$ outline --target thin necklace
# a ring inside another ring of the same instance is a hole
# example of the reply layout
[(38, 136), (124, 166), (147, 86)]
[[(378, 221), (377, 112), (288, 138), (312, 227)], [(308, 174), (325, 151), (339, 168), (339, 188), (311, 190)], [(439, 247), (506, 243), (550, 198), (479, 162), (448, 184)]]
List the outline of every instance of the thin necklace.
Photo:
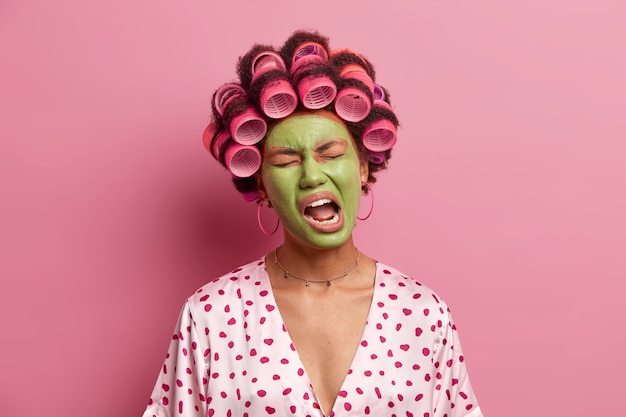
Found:
[(349, 266), (343, 273), (335, 277), (327, 279), (321, 280), (314, 280), (303, 278), (292, 273), (285, 269), (278, 259), (277, 252), (276, 248), (274, 251), (274, 259), (275, 263), (284, 273), (284, 278), (286, 279), (290, 276), (297, 279), (305, 282), (305, 286), (309, 287), (311, 283), (317, 284), (320, 283), (326, 283), (327, 286), (331, 286), (331, 282), (341, 278), (345, 277), (358, 266), (359, 252), (357, 248), (356, 257), (354, 263)]

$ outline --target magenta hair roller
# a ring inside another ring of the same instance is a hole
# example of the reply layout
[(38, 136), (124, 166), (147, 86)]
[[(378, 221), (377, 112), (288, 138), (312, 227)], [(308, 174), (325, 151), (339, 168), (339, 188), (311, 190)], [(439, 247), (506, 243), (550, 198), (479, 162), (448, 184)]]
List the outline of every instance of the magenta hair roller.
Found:
[(210, 146), (210, 150), (213, 157), (225, 165), (228, 170), (235, 176), (240, 177), (248, 177), (254, 174), (259, 168), (261, 164), (261, 156), (259, 151), (255, 146), (244, 145), (234, 142), (227, 131), (222, 130), (214, 138)]
[(367, 117), (371, 109), (371, 103), (369, 98), (361, 89), (354, 87), (345, 87), (337, 95), (335, 102), (335, 110), (338, 116), (347, 121), (356, 123), (361, 121)]
[(393, 112), (393, 110), (390, 104), (385, 101), (380, 100), (376, 100), (374, 104), (374, 107), (381, 107), (389, 111)]
[(240, 85), (232, 83), (221, 85), (221, 87), (216, 91), (214, 98), (214, 107), (219, 115), (219, 116), (223, 116), (224, 110), (233, 98), (240, 96), (245, 96), (245, 93), (243, 89)]
[(238, 177), (248, 177), (254, 175), (261, 165), (261, 156), (257, 147), (233, 143), (226, 148), (224, 155), (224, 161), (227, 167), (232, 174)]
[(395, 145), (397, 138), (397, 133), (396, 126), (390, 121), (386, 119), (380, 119), (370, 124), (363, 133), (362, 140), (363, 145), (370, 151), (377, 152), (383, 152), (390, 149)]
[(367, 157), (368, 161), (374, 164), (381, 164), (385, 162), (386, 158), (386, 156), (384, 152), (375, 152), (369, 151), (367, 155)]
[(312, 110), (324, 108), (331, 103), (336, 98), (337, 90), (335, 83), (328, 76), (309, 76), (307, 77), (303, 77), (298, 84), (298, 94), (304, 106), (305, 107)]
[(372, 94), (374, 94), (375, 85), (373, 81), (369, 75), (364, 68), (356, 64), (349, 64), (342, 69), (340, 73), (340, 77), (344, 79), (355, 79), (361, 81), (369, 89)]
[[(294, 111), (297, 106), (298, 98), (290, 82), (286, 79), (277, 78), (265, 84), (260, 93), (260, 106), (266, 116), (277, 119), (286, 117)], [(261, 75), (273, 70), (277, 70), (285, 74), (285, 78), (287, 77), (285, 64), (280, 55), (272, 51), (264, 51), (255, 56), (252, 62), (252, 82), (256, 81)]]
[(214, 138), (219, 128), (217, 124), (215, 122), (211, 122), (205, 129), (203, 133), (203, 143), (206, 149), (213, 154), (212, 147), (213, 138)]
[(248, 108), (233, 118), (230, 122), (229, 129), (233, 140), (244, 145), (252, 145), (262, 140), (267, 132), (267, 124), (260, 114), (252, 107), (248, 107)]
[[(228, 124), (229, 129), (232, 137), (236, 142), (246, 145), (251, 145), (260, 141), (265, 135), (267, 131), (267, 124), (263, 118), (249, 103), (246, 108), (233, 117)], [(228, 106), (235, 101), (247, 101), (245, 93), (241, 86), (233, 83), (229, 83), (222, 86), (217, 90), (214, 99), (214, 108), (219, 115), (223, 116)]]
[(381, 107), (392, 112), (393, 112), (393, 110), (390, 104), (385, 101), (385, 93), (383, 88), (377, 84), (374, 84), (373, 94), (374, 100), (374, 107)]
[(260, 75), (270, 70), (277, 70), (285, 72), (286, 71), (286, 67), (282, 59), (279, 54), (273, 51), (265, 51), (256, 55), (253, 59), (251, 64), (252, 68), (251, 69), (253, 77), (252, 82)]
[(374, 84), (373, 89), (373, 97), (375, 102), (378, 101), (384, 101), (385, 99), (385, 94), (384, 90), (380, 85), (376, 84)]
[(324, 74), (314, 74), (306, 75), (301, 78), (298, 75), (303, 72), (324, 65), (328, 60), (328, 54), (324, 47), (315, 42), (306, 42), (297, 47), (293, 54), (292, 61), (291, 74), (297, 81), (298, 95), (304, 107), (313, 110), (325, 107), (331, 103), (335, 99), (337, 92), (337, 88), (335, 83), (331, 78)]
[(292, 59), (291, 73), (294, 75), (301, 69), (306, 66), (312, 64), (325, 64), (328, 60), (328, 54), (323, 46), (315, 42), (304, 42), (295, 49)]
[(226, 131), (222, 130), (216, 136), (214, 135), (211, 143), (209, 148), (208, 148), (212, 155), (215, 159), (221, 162), (220, 157), (220, 150), (225, 142), (228, 140), (231, 140), (230, 134)]
[(278, 79), (268, 83), (262, 88), (260, 95), (260, 105), (265, 115), (271, 118), (276, 119), (287, 117), (289, 115), (296, 109), (298, 102), (298, 98), (291, 84), (286, 79)]
[[(335, 109), (338, 115), (343, 119), (350, 122), (359, 122), (367, 117), (371, 110), (372, 103), (370, 97), (365, 94), (358, 86), (348, 86), (339, 91), (335, 103)], [(348, 64), (341, 71), (339, 76), (343, 79), (352, 79), (360, 81), (363, 85), (367, 87), (370, 93), (374, 95), (375, 84), (367, 72), (362, 66), (355, 64)]]

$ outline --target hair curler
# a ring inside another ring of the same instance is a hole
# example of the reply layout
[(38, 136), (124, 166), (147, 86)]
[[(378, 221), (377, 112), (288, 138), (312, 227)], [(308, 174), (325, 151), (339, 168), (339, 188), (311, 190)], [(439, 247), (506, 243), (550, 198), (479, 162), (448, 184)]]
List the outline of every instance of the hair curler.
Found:
[(298, 95), (304, 107), (314, 110), (325, 107), (331, 103), (335, 99), (337, 92), (337, 88), (335, 82), (323, 71), (314, 71), (322, 67), (328, 62), (328, 54), (325, 48), (321, 45), (315, 42), (304, 42), (295, 49), (292, 59), (291, 73), (294, 79), (298, 80), (297, 83)]
[(263, 86), (260, 93), (259, 104), (266, 116), (277, 119), (286, 117), (294, 111), (298, 103), (298, 98), (291, 84), (287, 79), (286, 66), (279, 54), (273, 51), (263, 51), (256, 55), (252, 61), (251, 67), (252, 79), (253, 84), (260, 76), (271, 71), (278, 71), (283, 74), (283, 77), (278, 76), (274, 79), (267, 81)]
[(202, 138), (204, 147), (213, 155), (212, 147), (212, 143), (215, 136), (219, 129), (219, 126), (214, 122), (210, 122), (203, 132), (203, 136)]
[(261, 156), (259, 151), (256, 147), (248, 145), (242, 145), (233, 141), (227, 131), (221, 131), (215, 136), (211, 146), (211, 152), (215, 159), (221, 162), (234, 176), (241, 177), (248, 177), (254, 174), (259, 168), (261, 164)]
[(263, 138), (267, 132), (267, 125), (260, 114), (251, 106), (250, 106), (242, 112), (233, 117), (229, 124), (229, 129), (233, 140), (238, 143), (244, 145), (253, 145), (263, 139)]
[(393, 110), (390, 104), (386, 101), (385, 100), (385, 92), (383, 88), (377, 84), (374, 84), (373, 94), (374, 102), (374, 107), (381, 107), (393, 113)]
[(214, 100), (213, 105), (215, 109), (219, 116), (223, 116), (225, 110), (228, 105), (235, 97), (240, 96), (245, 96), (245, 92), (241, 86), (237, 84), (231, 83), (227, 83), (218, 88), (214, 96)]
[(371, 93), (374, 94), (375, 85), (373, 81), (367, 72), (362, 66), (355, 64), (347, 64), (340, 72), (340, 77), (343, 79), (355, 79), (360, 81), (367, 86)]
[(335, 99), (337, 92), (337, 88), (334, 82), (327, 76), (315, 76), (311, 75), (302, 78), (298, 84), (298, 94), (304, 106), (305, 107), (312, 110), (324, 108), (331, 103)]
[(386, 158), (385, 152), (378, 152), (368, 151), (367, 156), (368, 161), (374, 164), (381, 164), (385, 162)]
[(304, 42), (297, 47), (293, 53), (292, 60), (291, 73), (294, 74), (296, 73), (305, 66), (312, 64), (325, 64), (328, 60), (328, 54), (325, 48), (317, 42)]
[(391, 112), (393, 112), (393, 110), (390, 104), (385, 101), (381, 100), (376, 100), (374, 103), (374, 107), (383, 108)]
[(226, 130), (222, 130), (215, 134), (214, 135), (210, 144), (209, 150), (211, 154), (214, 158), (220, 162), (222, 162), (220, 156), (222, 147), (227, 140), (230, 139), (230, 135)]
[(236, 144), (234, 143), (226, 149), (224, 157), (226, 166), (233, 175), (240, 177), (248, 177), (254, 175), (261, 165), (261, 156), (259, 151), (256, 147), (252, 146)]
[[(232, 83), (221, 85), (214, 95), (214, 109), (221, 117), (228, 113), (228, 117), (224, 117), (226, 123), (233, 139), (237, 142), (246, 145), (251, 145), (260, 141), (265, 135), (267, 131), (267, 125), (264, 119), (254, 108), (249, 102), (243, 89), (240, 85)], [(234, 114), (228, 111), (230, 106), (234, 106)]]
[[(368, 159), (373, 163), (382, 164), (386, 158), (384, 151), (390, 149), (394, 146), (397, 139), (397, 130), (395, 124), (391, 121), (387, 119), (380, 119), (371, 124), (365, 131), (362, 137), (362, 140), (365, 147), (371, 151), (368, 154)], [(393, 109), (389, 103), (385, 101), (385, 92), (383, 88), (377, 84), (373, 85), (374, 108), (381, 108), (393, 113)], [(381, 158), (383, 159), (379, 162), (375, 162)]]
[(335, 110), (340, 117), (345, 120), (351, 122), (359, 122), (366, 118), (370, 112), (372, 105), (371, 98), (363, 88), (364, 87), (368, 89), (370, 94), (373, 94), (374, 84), (370, 77), (364, 69), (356, 65), (348, 65), (342, 70), (341, 75), (342, 79), (359, 81), (359, 83), (351, 83), (342, 88), (338, 93), (335, 102)]
[(337, 95), (335, 102), (335, 110), (338, 116), (347, 121), (352, 122), (359, 122), (366, 118), (371, 109), (371, 103), (369, 97), (359, 88), (353, 86), (349, 86), (340, 90)]
[(397, 138), (397, 130), (395, 125), (389, 119), (380, 119), (371, 123), (365, 130), (362, 136), (362, 143), (369, 151), (378, 152), (382, 152), (390, 149), (395, 145)]
[(373, 88), (373, 97), (375, 102), (378, 101), (384, 101), (386, 97), (384, 89), (379, 85), (374, 83)]

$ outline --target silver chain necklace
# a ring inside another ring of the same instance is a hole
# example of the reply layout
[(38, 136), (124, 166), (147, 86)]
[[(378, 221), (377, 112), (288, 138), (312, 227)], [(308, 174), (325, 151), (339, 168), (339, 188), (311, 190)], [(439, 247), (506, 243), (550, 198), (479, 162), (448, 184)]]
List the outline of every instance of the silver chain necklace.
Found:
[(274, 251), (274, 259), (275, 263), (284, 273), (284, 278), (286, 279), (290, 276), (301, 281), (305, 282), (305, 286), (309, 287), (311, 283), (317, 284), (320, 283), (326, 283), (327, 286), (331, 286), (331, 282), (339, 279), (345, 277), (358, 266), (359, 252), (357, 248), (356, 257), (354, 263), (349, 266), (343, 273), (335, 277), (327, 279), (321, 280), (314, 280), (303, 278), (292, 273), (285, 269), (278, 259), (277, 252), (277, 248)]

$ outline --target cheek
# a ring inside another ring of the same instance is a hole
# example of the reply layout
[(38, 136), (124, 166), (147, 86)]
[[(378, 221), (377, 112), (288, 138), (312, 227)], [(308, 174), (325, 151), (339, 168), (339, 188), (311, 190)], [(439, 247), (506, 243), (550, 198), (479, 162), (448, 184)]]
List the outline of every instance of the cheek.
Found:
[(361, 181), (362, 183), (363, 172), (361, 168), (361, 165), (358, 160), (354, 160), (348, 165), (343, 166), (338, 172), (338, 175), (341, 175), (345, 179), (344, 183), (349, 184), (357, 184), (360, 188)]
[(279, 199), (284, 197), (290, 191), (288, 191), (292, 186), (291, 182), (293, 182), (293, 176), (285, 175), (281, 173), (272, 172), (270, 173), (266, 173), (262, 176), (265, 189), (270, 199)]

